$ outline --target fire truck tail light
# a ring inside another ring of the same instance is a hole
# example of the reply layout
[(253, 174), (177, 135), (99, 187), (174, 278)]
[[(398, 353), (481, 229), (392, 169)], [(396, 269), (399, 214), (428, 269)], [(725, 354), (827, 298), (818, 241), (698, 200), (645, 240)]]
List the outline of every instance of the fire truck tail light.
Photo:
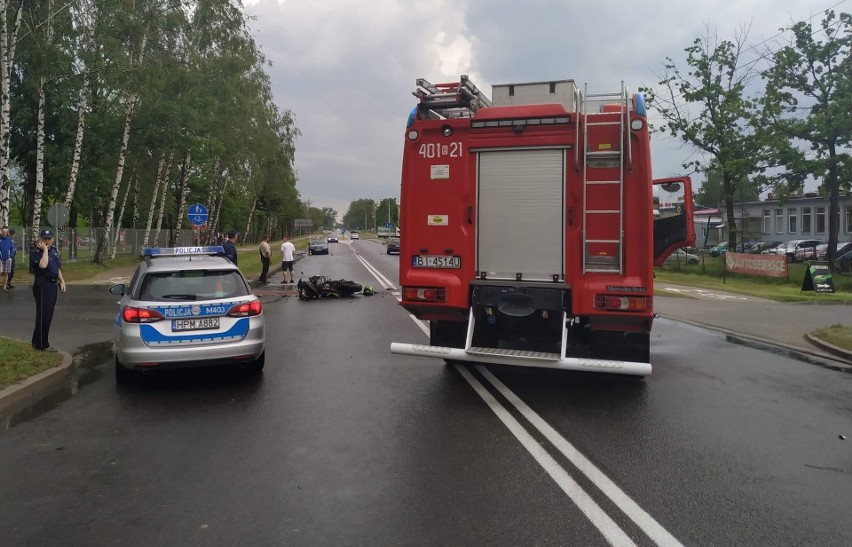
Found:
[(122, 311), (122, 317), (125, 322), (132, 323), (151, 323), (164, 319), (163, 315), (159, 312), (155, 310), (130, 306), (126, 306)]
[(643, 311), (647, 309), (647, 298), (643, 296), (616, 296), (601, 294), (597, 294), (594, 298), (594, 307), (597, 309), (602, 309), (618, 311)]
[(403, 292), (403, 299), (411, 301), (423, 301), (442, 302), (446, 301), (446, 289), (439, 287), (404, 287)]
[(260, 314), (262, 310), (262, 306), (259, 300), (254, 300), (254, 301), (233, 305), (226, 315), (233, 317), (240, 317), (255, 316)]

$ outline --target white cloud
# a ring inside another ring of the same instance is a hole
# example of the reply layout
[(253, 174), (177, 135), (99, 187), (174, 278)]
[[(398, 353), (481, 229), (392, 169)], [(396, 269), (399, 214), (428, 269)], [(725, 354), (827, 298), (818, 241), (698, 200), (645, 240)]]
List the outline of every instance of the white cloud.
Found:
[[(434, 82), (456, 80), (465, 73), (484, 91), (493, 83), (573, 78), (581, 85), (588, 81), (590, 91), (615, 91), (623, 79), (631, 89), (655, 83), (666, 56), (681, 62), (684, 48), (709, 25), (728, 38), (744, 23), (752, 22), (751, 42), (759, 42), (776, 34), (779, 27), (821, 11), (829, 5), (808, 0), (743, 0), (736, 2), (663, 0), (653, 3), (625, 3), (615, 0), (486, 0), (411, 2), (407, 0), (245, 0), (246, 13), (257, 18), (249, 24), (272, 66), (269, 70), (277, 103), (293, 111), (303, 136), (297, 142), (296, 162), (301, 195), (317, 205), (334, 207), (342, 216), (352, 199), (398, 196), (404, 123), (415, 101), (411, 94), (416, 79), (422, 77)], [(681, 165), (692, 152), (673, 139), (655, 134), (653, 156), (655, 177), (668, 176), (682, 172)], [(835, 9), (849, 12), (841, 2)]]

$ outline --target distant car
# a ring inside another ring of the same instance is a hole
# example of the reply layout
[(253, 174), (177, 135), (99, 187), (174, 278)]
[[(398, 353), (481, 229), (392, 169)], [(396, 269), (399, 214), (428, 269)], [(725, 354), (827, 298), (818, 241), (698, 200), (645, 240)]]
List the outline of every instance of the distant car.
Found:
[(237, 363), (252, 372), (261, 372), (265, 361), (265, 322), (261, 303), (236, 265), (226, 258), (222, 247), (144, 248), (143, 258), (129, 283), (113, 285), (109, 290), (112, 295), (120, 296), (118, 312), (113, 322), (116, 383), (122, 384), (133, 380), (136, 372), (178, 368), (193, 368)]
[(388, 243), (386, 250), (387, 254), (400, 254), (400, 237), (390, 237)]
[[(852, 242), (837, 242), (837, 251), (836, 255), (838, 259), (844, 255), (852, 251)], [(816, 259), (820, 261), (828, 260), (828, 243), (821, 245), (817, 247)]]
[(752, 254), (761, 254), (768, 250), (783, 243), (779, 241), (763, 242), (765, 241), (759, 241), (754, 243), (746, 249), (746, 252)]
[(360, 238), (359, 232), (353, 231), (350, 234), (350, 239), (355, 240), (359, 240)]
[(699, 257), (694, 254), (686, 252), (684, 249), (678, 248), (670, 255), (663, 261), (667, 264), (686, 264), (693, 265), (699, 263)]
[[(791, 240), (782, 246), (776, 248), (775, 254), (781, 254), (787, 256), (787, 262), (792, 262), (801, 261), (805, 253), (809, 253), (811, 257), (815, 255), (814, 248), (823, 242), (822, 241), (810, 239), (805, 240)], [(796, 253), (799, 250), (803, 250), (802, 251), (797, 259)]]
[(329, 234), (326, 239), (327, 243), (338, 243), (338, 236), (335, 232), (334, 234)]
[(325, 254), (328, 255), (329, 253), (329, 248), (327, 242), (320, 240), (314, 240), (309, 243), (308, 252), (309, 255)]
[(728, 244), (726, 241), (725, 243), (721, 243), (714, 246), (709, 249), (709, 255), (716, 257), (723, 255), (727, 252)]

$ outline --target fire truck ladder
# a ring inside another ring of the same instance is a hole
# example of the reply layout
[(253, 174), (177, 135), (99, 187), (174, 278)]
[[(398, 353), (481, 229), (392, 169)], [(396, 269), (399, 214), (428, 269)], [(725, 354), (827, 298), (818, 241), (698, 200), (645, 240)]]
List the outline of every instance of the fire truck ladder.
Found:
[[(632, 169), (629, 135), (626, 142), (627, 155), (624, 151), (626, 132), (629, 116), (628, 91), (622, 80), (620, 92), (588, 94), (586, 83), (581, 109), (583, 117), (583, 272), (623, 273), (624, 210), (624, 193), (625, 167)], [(618, 143), (612, 142), (612, 126), (619, 126)], [(603, 105), (617, 105), (618, 110), (606, 109)], [(595, 209), (589, 209), (589, 201), (593, 201)], [(617, 179), (613, 175), (616, 168), (618, 172)], [(604, 207), (601, 202), (613, 205)], [(598, 199), (589, 199), (592, 194)], [(617, 113), (619, 119), (613, 120)]]
[(491, 106), (491, 102), (469, 79), (466, 75), (462, 75), (459, 82), (433, 84), (422, 78), (416, 80), (417, 89), (412, 94), (420, 99), (419, 110), (423, 116), (434, 119), (459, 118), (471, 118), (479, 108)]

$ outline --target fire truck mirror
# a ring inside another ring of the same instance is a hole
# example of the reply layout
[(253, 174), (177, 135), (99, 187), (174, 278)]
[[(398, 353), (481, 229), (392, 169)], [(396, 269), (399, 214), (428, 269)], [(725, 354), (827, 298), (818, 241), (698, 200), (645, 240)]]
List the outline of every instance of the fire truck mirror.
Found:
[(676, 183), (672, 182), (674, 183), (665, 183), (660, 185), (662, 189), (666, 192), (673, 193), (681, 190), (681, 183)]

